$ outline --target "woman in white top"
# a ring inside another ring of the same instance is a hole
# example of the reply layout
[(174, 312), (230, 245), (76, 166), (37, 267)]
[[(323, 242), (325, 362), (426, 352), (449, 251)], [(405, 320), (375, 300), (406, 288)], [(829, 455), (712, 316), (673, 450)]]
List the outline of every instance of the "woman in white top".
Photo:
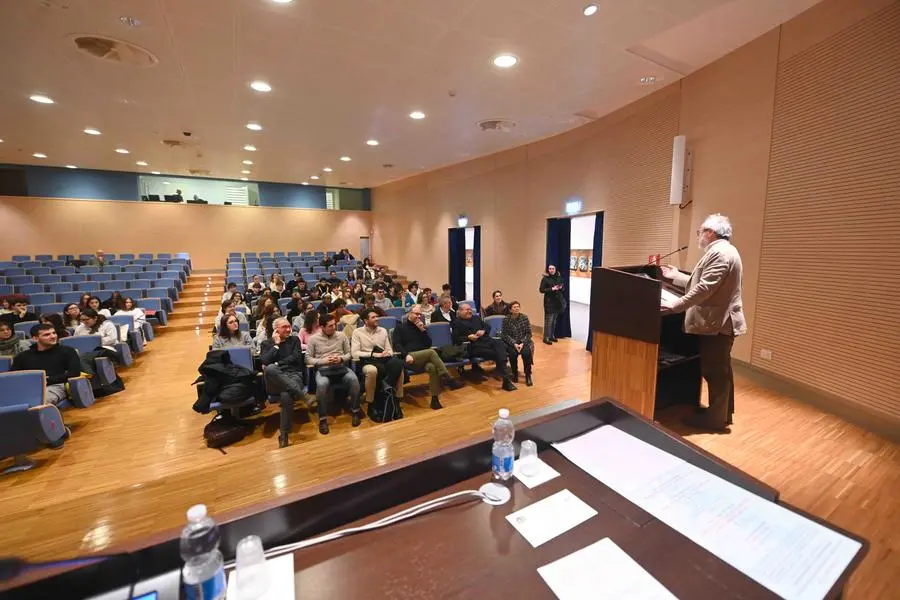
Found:
[(134, 323), (134, 329), (143, 335), (145, 343), (147, 343), (146, 336), (144, 336), (144, 327), (147, 325), (146, 316), (142, 308), (136, 306), (135, 300), (131, 297), (125, 297), (122, 302), (123, 308), (115, 314), (120, 315), (131, 316)]
[(88, 301), (87, 306), (91, 309), (107, 318), (111, 317), (111, 314), (109, 310), (101, 307), (101, 302), (99, 298), (95, 296), (91, 296)]
[(90, 307), (81, 312), (81, 322), (75, 331), (75, 336), (97, 335), (101, 335), (101, 345), (115, 351), (115, 345), (118, 341), (118, 332), (116, 326), (103, 315)]
[(426, 325), (430, 324), (431, 316), (435, 309), (433, 304), (431, 304), (429, 294), (424, 291), (419, 293), (417, 301), (417, 306), (420, 308), (423, 321)]

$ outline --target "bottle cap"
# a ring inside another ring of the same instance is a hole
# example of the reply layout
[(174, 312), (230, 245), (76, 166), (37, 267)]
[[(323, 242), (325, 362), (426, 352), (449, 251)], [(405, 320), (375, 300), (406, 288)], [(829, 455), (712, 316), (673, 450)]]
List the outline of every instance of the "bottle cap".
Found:
[(510, 415), (509, 409), (503, 408), (499, 410), (499, 414), (500, 418), (504, 419), (508, 419)]
[(187, 512), (187, 516), (188, 520), (192, 522), (201, 520), (207, 516), (207, 509), (206, 505), (202, 504), (198, 504), (189, 508)]

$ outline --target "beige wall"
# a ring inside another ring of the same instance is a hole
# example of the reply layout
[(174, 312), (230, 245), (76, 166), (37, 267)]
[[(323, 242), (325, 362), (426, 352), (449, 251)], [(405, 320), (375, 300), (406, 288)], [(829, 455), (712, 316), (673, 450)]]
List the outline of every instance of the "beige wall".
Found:
[(65, 254), (91, 253), (98, 249), (113, 253), (130, 252), (190, 252), (194, 268), (217, 268), (223, 266), (229, 251), (278, 251), (350, 248), (354, 254), (359, 250), (359, 237), (369, 235), (372, 217), (370, 212), (338, 211), (280, 208), (200, 205), (11, 197), (0, 196), (0, 221), (3, 233), (0, 237), (0, 255), (5, 261), (13, 254)]
[[(482, 226), (482, 292), (485, 297), (493, 287), (503, 288), (506, 298), (519, 297), (534, 322), (540, 323), (541, 304), (536, 284), (544, 265), (546, 218), (562, 214), (565, 200), (574, 194), (582, 198), (585, 212), (605, 210), (604, 265), (618, 265), (645, 261), (648, 255), (689, 243), (690, 249), (677, 262), (690, 268), (700, 255), (692, 232), (708, 213), (721, 212), (733, 218), (736, 243), (744, 259), (744, 300), (751, 330), (735, 344), (735, 357), (778, 372), (752, 356), (758, 296), (775, 101), (780, 63), (806, 53), (818, 52), (837, 35), (875, 15), (876, 21), (897, 7), (897, 0), (826, 0), (809, 11), (673, 85), (600, 120), (560, 136), (376, 188), (373, 192), (375, 256), (413, 277), (435, 285), (447, 278), (447, 228), (454, 226), (458, 213), (466, 213), (471, 224)], [(693, 152), (693, 203), (681, 212), (667, 205), (672, 136), (684, 133)], [(796, 380), (816, 389), (818, 379), (814, 367)], [(795, 358), (815, 362), (815, 354)], [(838, 50), (853, 53), (851, 34), (851, 45)], [(894, 397), (893, 403), (900, 412), (900, 398)], [(900, 239), (896, 221), (893, 239)], [(782, 335), (807, 335), (787, 330)], [(895, 298), (894, 313), (900, 312)]]

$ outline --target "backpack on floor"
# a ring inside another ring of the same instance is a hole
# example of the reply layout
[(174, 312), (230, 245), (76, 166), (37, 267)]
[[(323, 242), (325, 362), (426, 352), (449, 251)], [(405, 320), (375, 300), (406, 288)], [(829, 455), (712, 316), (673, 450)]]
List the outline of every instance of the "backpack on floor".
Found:
[(204, 427), (204, 436), (207, 446), (211, 448), (221, 448), (241, 441), (248, 434), (248, 428), (229, 415), (223, 413), (219, 413)]
[(403, 415), (394, 392), (394, 388), (384, 382), (385, 381), (380, 379), (376, 388), (374, 401), (369, 403), (367, 413), (370, 420), (381, 423), (401, 419)]

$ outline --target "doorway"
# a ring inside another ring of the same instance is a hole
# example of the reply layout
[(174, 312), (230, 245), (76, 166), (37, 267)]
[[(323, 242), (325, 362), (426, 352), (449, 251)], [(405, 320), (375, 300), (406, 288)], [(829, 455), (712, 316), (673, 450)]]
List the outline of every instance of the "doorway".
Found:
[(454, 298), (469, 300), (475, 302), (476, 310), (480, 309), (480, 225), (466, 228), (448, 228), (448, 282), (451, 287), (451, 293)]
[(360, 252), (357, 258), (361, 261), (366, 258), (370, 258), (370, 237), (360, 237)]

